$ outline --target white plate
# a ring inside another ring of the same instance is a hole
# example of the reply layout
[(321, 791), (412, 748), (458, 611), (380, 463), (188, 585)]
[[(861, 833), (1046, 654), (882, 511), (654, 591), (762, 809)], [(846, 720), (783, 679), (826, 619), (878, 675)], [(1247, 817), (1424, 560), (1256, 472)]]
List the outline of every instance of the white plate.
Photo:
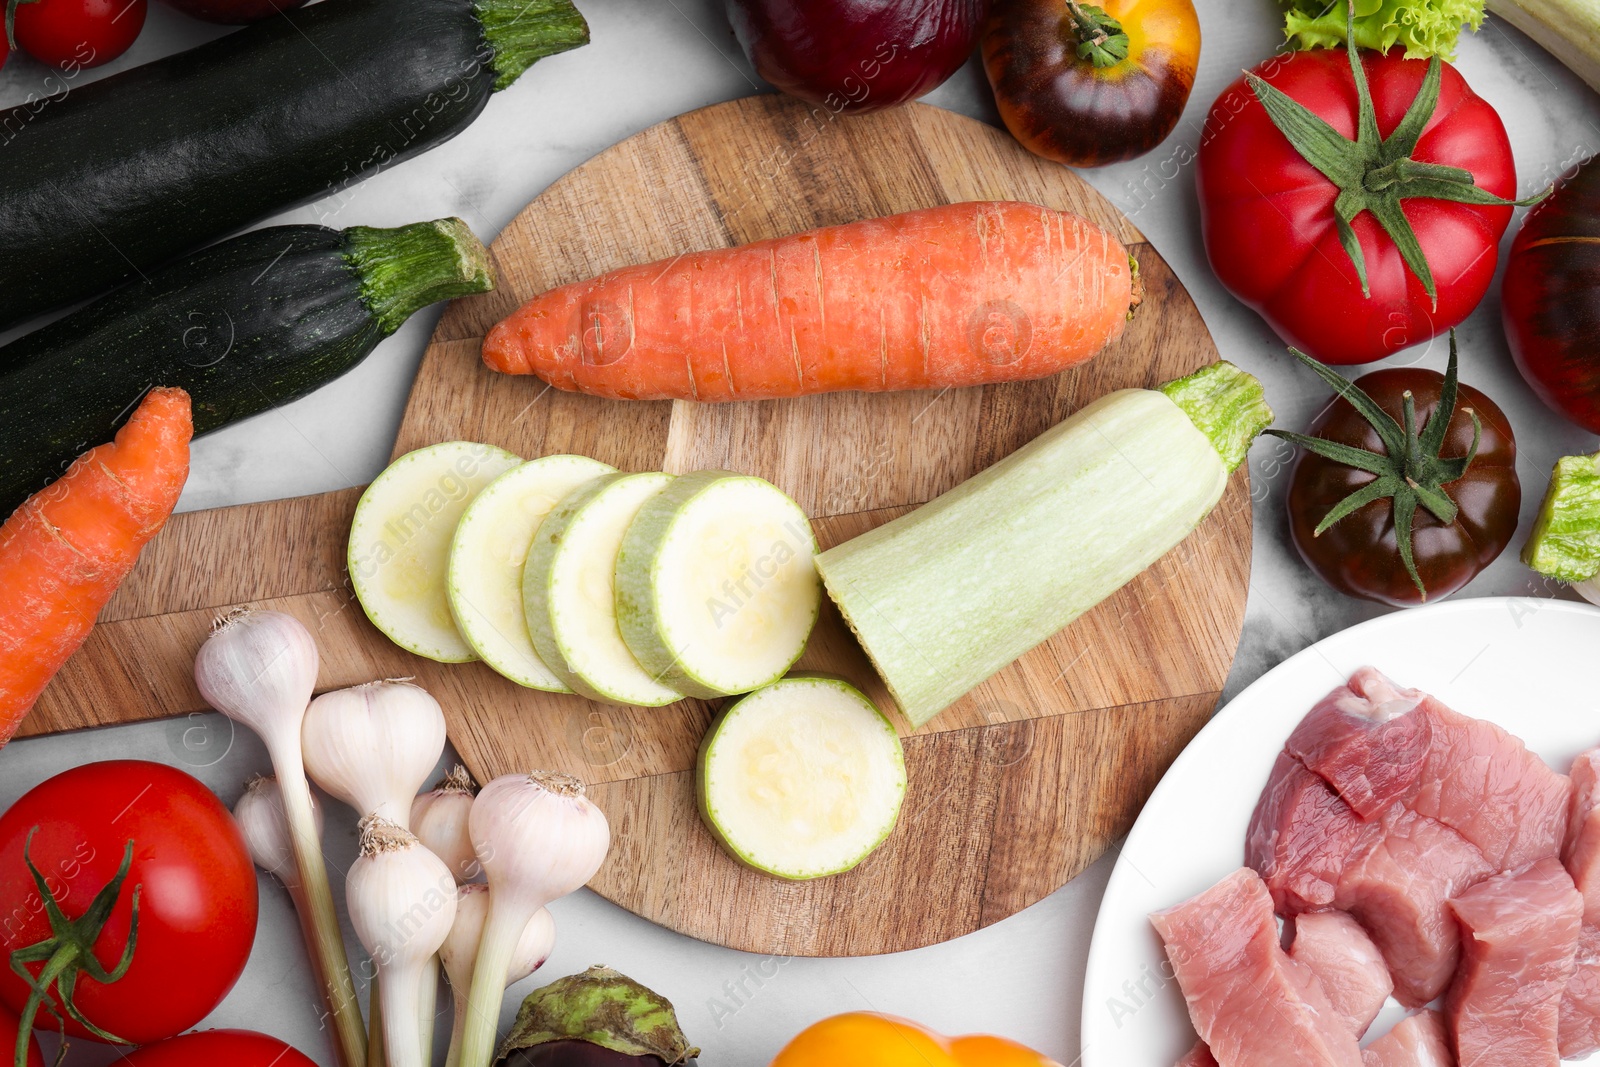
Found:
[[(1221, 710), (1180, 755), (1153, 793), (1121, 850), (1097, 920), (1087, 964), (1082, 1021), (1082, 1067), (1170, 1067), (1195, 1041), (1182, 999), (1147, 915), (1201, 892), (1241, 865), (1247, 825), (1272, 763), (1293, 728), (1318, 699), (1363, 665), (1374, 665), (1402, 685), (1430, 692), (1461, 712), (1493, 721), (1520, 737), (1553, 767), (1564, 772), (1576, 754), (1600, 743), (1600, 693), (1590, 672), (1600, 661), (1600, 610), (1585, 605), (1537, 598), (1485, 598), (1456, 601), (1391, 614), (1348, 629), (1302, 651), (1262, 677)], [(1402, 1014), (1392, 1001), (1369, 1033), (1379, 1036)]]

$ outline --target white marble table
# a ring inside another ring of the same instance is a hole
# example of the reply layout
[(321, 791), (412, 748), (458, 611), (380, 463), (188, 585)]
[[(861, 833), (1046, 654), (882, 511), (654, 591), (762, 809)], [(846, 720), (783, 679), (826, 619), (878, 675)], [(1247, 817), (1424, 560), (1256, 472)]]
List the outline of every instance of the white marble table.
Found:
[[(916, 1017), (948, 1032), (987, 1031), (1008, 1034), (1072, 1065), (1078, 1058), (1082, 967), (1110, 860), (1104, 860), (1051, 898), (991, 928), (949, 944), (895, 956), (847, 960), (770, 960), (705, 945), (653, 926), (585, 892), (556, 904), (560, 943), (543, 976), (558, 976), (603, 961), (669, 995), (708, 1065), (759, 1067), (799, 1028), (832, 1012), (870, 1008)], [(683, 111), (767, 89), (753, 77), (715, 0), (577, 0), (593, 26), (594, 44), (540, 64), (457, 140), (360, 185), (332, 224), (390, 225), (457, 213), (487, 241), (552, 180), (618, 140)], [(1191, 163), (1205, 111), (1226, 83), (1279, 45), (1273, 0), (1198, 0), (1206, 39), (1198, 83), (1179, 130), (1145, 159), (1085, 174), (1151, 238), (1193, 294), (1224, 355), (1264, 378), (1282, 426), (1302, 427), (1325, 400), (1323, 389), (1294, 367), (1269, 329), (1213, 281), (1200, 246)], [(437, 315), (419, 314), (356, 372), (307, 399), (199, 441), (182, 507), (187, 511), (362, 485), (380, 470), (390, 450), (413, 373)], [(1517, 32), (1492, 21), (1461, 47), (1459, 66), (1474, 89), (1498, 108), (1510, 131), (1524, 194), (1540, 187), (1572, 162), (1600, 151), (1600, 102), (1580, 82)], [(1256, 488), (1256, 547), (1249, 612), (1230, 694), (1299, 648), (1381, 610), (1334, 594), (1304, 569), (1288, 543), (1283, 508), (1286, 450), (1267, 440), (1250, 457)], [(105, 758), (140, 757), (184, 765), (231, 802), (248, 775), (268, 769), (260, 744), (213, 715), (17, 742), (0, 753), (0, 807), (65, 767)], [(292, 914), (280, 889), (264, 882), (261, 930), (244, 979), (205, 1025), (250, 1027), (273, 1032), (330, 1065)], [(1596, 441), (1542, 408), (1516, 375), (1501, 335), (1496, 290), (1462, 329), (1463, 378), (1497, 398), (1520, 435), (1525, 533), (1556, 456), (1597, 446)], [(147, 32), (112, 71), (201, 42), (215, 32), (153, 3)], [(993, 122), (996, 117), (981, 70), (971, 63), (928, 101)], [(1460, 595), (1554, 594), (1519, 564), (1511, 551)], [(45, 79), (40, 66), (15, 58), (0, 74), (0, 106), (19, 102)], [(328, 846), (340, 866), (354, 854), (353, 825), (341, 812), (331, 820)], [(1400, 354), (1392, 362), (1443, 367), (1444, 348), (1438, 344)], [(114, 1051), (81, 1044), (72, 1064), (115, 1062)], [(273, 222), (315, 221), (313, 210), (301, 208)], [(506, 999), (507, 1019), (534, 979)]]

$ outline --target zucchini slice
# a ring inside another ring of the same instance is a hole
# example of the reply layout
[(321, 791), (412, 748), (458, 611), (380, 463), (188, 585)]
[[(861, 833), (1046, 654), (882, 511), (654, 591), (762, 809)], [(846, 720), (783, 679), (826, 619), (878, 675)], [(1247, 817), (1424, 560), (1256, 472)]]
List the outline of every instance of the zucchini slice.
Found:
[(804, 510), (774, 485), (756, 477), (715, 470), (682, 475), (645, 505), (626, 533), (617, 562), (617, 618), (627, 644), (646, 671), (688, 695), (707, 699), (749, 692), (780, 679), (801, 654), (817, 619), (822, 587), (813, 561), (819, 549)]
[(610, 465), (581, 456), (555, 455), (530, 461), (500, 476), (477, 495), (462, 515), (450, 547), (447, 588), (449, 605), (458, 631), (475, 652), (489, 667), (521, 686), (553, 692), (572, 691), (534, 649), (525, 619), (522, 590), (524, 564), (539, 526), (560, 501), (574, 490), (616, 470)]
[(347, 561), (352, 587), (368, 618), (394, 643), (420, 656), (442, 662), (469, 662), (477, 657), (455, 627), (446, 593), (446, 574), (450, 544), (463, 511), (483, 488), (522, 462), (517, 455), (490, 445), (466, 442), (448, 442), (410, 452), (390, 465), (365, 491), (357, 505), (349, 539)]
[(524, 608), (532, 643), (542, 659), (571, 690), (590, 699), (619, 705), (660, 706), (681, 699), (683, 695), (644, 670), (627, 647), (617, 623), (614, 566), (627, 528), (645, 504), (672, 483), (673, 476), (662, 473), (605, 475), (567, 495), (540, 525), (524, 569)]
[(893, 727), (865, 695), (843, 680), (827, 676), (794, 675), (741, 698), (719, 715), (701, 745), (696, 787), (701, 813), (712, 833), (730, 854), (748, 866), (783, 879), (806, 880), (837, 874), (857, 866), (886, 839), (895, 827), (908, 783), (902, 747)]

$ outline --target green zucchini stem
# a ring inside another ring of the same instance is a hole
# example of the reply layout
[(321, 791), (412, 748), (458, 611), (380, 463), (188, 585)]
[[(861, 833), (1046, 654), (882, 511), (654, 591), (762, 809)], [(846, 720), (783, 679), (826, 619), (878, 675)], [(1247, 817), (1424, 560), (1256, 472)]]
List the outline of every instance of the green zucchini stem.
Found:
[(386, 335), (394, 333), (412, 314), (433, 303), (494, 289), (495, 279), (487, 250), (460, 219), (452, 218), (388, 229), (354, 227), (345, 231), (346, 244), (345, 259), (361, 278), (362, 298)]
[(1537, 573), (1568, 583), (1585, 582), (1600, 573), (1600, 454), (1562, 457), (1557, 461), (1535, 525), (1522, 554), (1523, 561)]
[(587, 44), (590, 39), (589, 26), (570, 0), (474, 0), (477, 14), (484, 27), (485, 38), (493, 52), (491, 67), (495, 75), (494, 90), (498, 92), (510, 86), (539, 59)]
[(1255, 377), (1227, 361), (1219, 361), (1161, 387), (1160, 391), (1175, 403), (1210, 440), (1231, 473), (1243, 462), (1252, 443), (1273, 422), (1274, 414), (1266, 402), (1262, 385)]

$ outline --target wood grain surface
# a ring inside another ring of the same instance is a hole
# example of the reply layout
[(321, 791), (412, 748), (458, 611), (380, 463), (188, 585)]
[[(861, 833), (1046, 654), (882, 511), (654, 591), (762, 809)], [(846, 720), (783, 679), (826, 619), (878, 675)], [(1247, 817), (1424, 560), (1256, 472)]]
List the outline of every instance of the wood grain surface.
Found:
[[(1191, 298), (1134, 226), (1069, 170), (1033, 158), (998, 130), (923, 104), (850, 119), (765, 95), (706, 108), (633, 136), (557, 181), (505, 230), (493, 247), (500, 289), (449, 307), (419, 369), (395, 453), (454, 438), (491, 442), (529, 458), (563, 451), (590, 455), (628, 470), (730, 468), (765, 476), (793, 495), (814, 518), (824, 547), (853, 536), (949, 489), (1109, 389), (1157, 385), (1218, 357)], [(85, 648), (44, 695), (24, 734), (191, 713), (204, 707), (191, 681), (192, 657), (215, 615), (241, 603), (290, 611), (312, 626), (323, 652), (322, 688), (411, 674), (443, 702), (453, 742), (478, 779), (547, 766), (583, 776), (612, 822), (616, 844), (592, 888), (639, 915), (698, 938), (769, 955), (859, 955), (903, 950), (960, 936), (1015, 913), (1061, 886), (1124, 833), (1162, 772), (1213, 709), (1236, 648), (1246, 600), (1251, 537), (1248, 484), (1241, 468), (1213, 516), (1188, 540), (1135, 582), (905, 740), (911, 787), (899, 827), (883, 847), (852, 873), (810, 883), (784, 883), (743, 868), (719, 850), (695, 814), (692, 766), (713, 707), (693, 700), (660, 709), (622, 709), (518, 688), (479, 664), (440, 666), (401, 652), (369, 625), (349, 592), (343, 545), (358, 490), (179, 516), (149, 549)], [(497, 320), (535, 293), (615, 267), (889, 213), (968, 199), (1017, 199), (1080, 212), (1119, 235), (1137, 258), (1148, 296), (1119, 342), (1089, 364), (1049, 380), (972, 389), (714, 405), (612, 402), (552, 390), (534, 378), (493, 375), (480, 364), (479, 340)], [(800, 666), (845, 674), (888, 709), (887, 695), (837, 614), (827, 610)]]

